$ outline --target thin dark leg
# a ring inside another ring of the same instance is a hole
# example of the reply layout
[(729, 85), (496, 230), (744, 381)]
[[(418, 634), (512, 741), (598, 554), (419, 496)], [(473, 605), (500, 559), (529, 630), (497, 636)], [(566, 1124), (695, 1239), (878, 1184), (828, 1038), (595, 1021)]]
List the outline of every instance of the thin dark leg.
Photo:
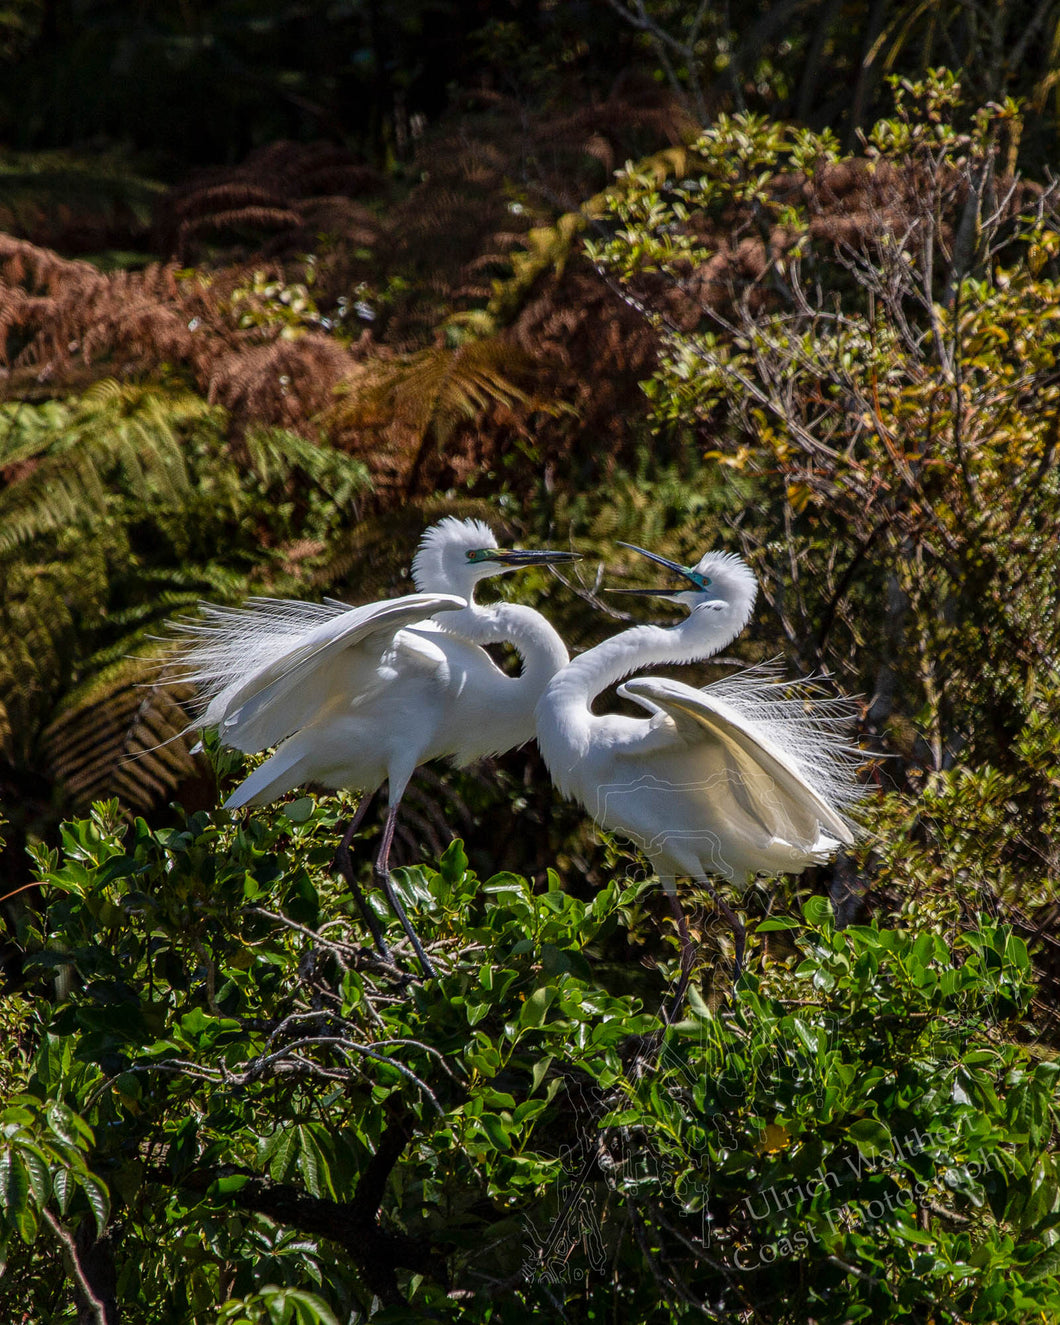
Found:
[(675, 993), (669, 1005), (664, 1011), (664, 1019), (669, 1024), (676, 1019), (681, 1010), (690, 980), (697, 950), (689, 931), (685, 915), (675, 892), (667, 890), (668, 901), (674, 917), (681, 944), (681, 973)]
[(372, 801), (372, 794), (365, 794), (361, 799), (336, 852), (332, 867), (340, 872), (349, 886), (364, 920), (372, 936), (374, 947), (385, 962), (392, 963), (392, 957), (376, 916), (369, 906), (361, 888), (354, 877), (350, 852), (352, 841)]
[(729, 906), (715, 889), (709, 880), (703, 879), (703, 883), (715, 904), (729, 923), (732, 932), (734, 943), (734, 969), (733, 982), (734, 986), (742, 974), (746, 935), (746, 928), (734, 910)]
[(429, 978), (436, 978), (436, 971), (427, 956), (407, 916), (390, 878), (388, 864), (389, 857), (399, 805), (395, 803), (389, 808), (383, 832), (382, 844), (375, 865), (375, 870), (381, 881), (392, 910), (399, 920), (414, 949), (425, 975)]

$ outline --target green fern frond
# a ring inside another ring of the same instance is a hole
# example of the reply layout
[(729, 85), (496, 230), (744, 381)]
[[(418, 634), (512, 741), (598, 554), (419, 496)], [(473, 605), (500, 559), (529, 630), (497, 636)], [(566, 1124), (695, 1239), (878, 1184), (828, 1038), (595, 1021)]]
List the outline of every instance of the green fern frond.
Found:
[(75, 805), (86, 805), (98, 799), (116, 796), (131, 810), (144, 810), (172, 793), (181, 782), (199, 773), (190, 749), (189, 716), (182, 703), (193, 693), (187, 686), (157, 684), (151, 674), (151, 660), (143, 656), (122, 657), (70, 693), (44, 733), (44, 752), (51, 770)]
[(0, 405), (0, 465), (6, 468), (37, 458), (53, 446), (58, 438), (64, 435), (71, 425), (72, 407), (63, 401), (50, 400), (34, 406), (23, 402)]
[(0, 406), (0, 451), (6, 465), (18, 461), (30, 468), (0, 494), (0, 555), (40, 535), (104, 517), (117, 477), (141, 501), (160, 500), (176, 503), (189, 489), (182, 430), (221, 412), (186, 389), (122, 384), (109, 379), (93, 385), (73, 406), (11, 404)]
[(341, 508), (352, 502), (357, 495), (371, 488), (371, 476), (363, 463), (349, 454), (308, 439), (292, 431), (277, 427), (254, 427), (247, 430), (244, 442), (250, 466), (266, 486), (286, 479), (295, 470), (299, 471), (319, 487), (326, 490), (334, 505)]
[(70, 401), (0, 406), (0, 573), (6, 587), (0, 606), (0, 750), (5, 776), (15, 786), (29, 774), (55, 784), (54, 806), (74, 809), (97, 797), (118, 796), (128, 807), (141, 810), (168, 798), (183, 780), (200, 774), (189, 753), (181, 689), (164, 681), (165, 622), (204, 599), (236, 603), (252, 592), (291, 594), (303, 586), (312, 562), (305, 549), (325, 547), (330, 530), (349, 523), (350, 507), (369, 484), (362, 461), (282, 429), (252, 429), (232, 443), (226, 433), (227, 413), (186, 390), (162, 384), (130, 385), (106, 380)]
[(136, 577), (141, 584), (153, 586), (151, 598), (164, 606), (164, 615), (169, 615), (172, 609), (196, 602), (203, 598), (233, 600), (250, 592), (246, 571), (213, 561), (202, 564), (158, 567), (140, 567)]
[(71, 672), (76, 651), (74, 643), (83, 618), (98, 611), (104, 578), (103, 559), (100, 547), (88, 543), (76, 557), (64, 547), (45, 565), (11, 559), (2, 568), (6, 588), (0, 605), (0, 699), (6, 710), (11, 731), (7, 749), (10, 757), (17, 759), (27, 754), (39, 730), (44, 697), (61, 691)]

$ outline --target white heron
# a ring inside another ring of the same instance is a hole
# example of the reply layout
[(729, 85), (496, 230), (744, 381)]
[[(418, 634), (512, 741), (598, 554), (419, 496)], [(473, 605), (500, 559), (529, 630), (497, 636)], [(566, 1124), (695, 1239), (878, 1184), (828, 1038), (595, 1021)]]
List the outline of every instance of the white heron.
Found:
[[(434, 972), (391, 885), (388, 859), (401, 798), (417, 765), (447, 756), (459, 765), (521, 745), (534, 737), (534, 709), (550, 678), (570, 658), (561, 637), (540, 612), (509, 602), (477, 604), (473, 595), (480, 580), (524, 567), (578, 559), (573, 551), (500, 549), (491, 528), (480, 520), (448, 517), (425, 531), (412, 565), (417, 594), (355, 607), (329, 600), (323, 604), (256, 598), (237, 608), (203, 604), (201, 621), (185, 622), (176, 660), (203, 698), (202, 726), (216, 725), (223, 744), (250, 754), (278, 746), (225, 800), (227, 810), (264, 804), (305, 783), (359, 790), (363, 796), (336, 858), (350, 882), (349, 845), (376, 789), (388, 782), (388, 810), (375, 869), (427, 975)], [(519, 676), (506, 675), (481, 645), (510, 643), (523, 661)], [(387, 949), (371, 912), (362, 907), (380, 951)]]
[(712, 888), (711, 877), (741, 884), (757, 872), (799, 872), (854, 841), (854, 828), (841, 810), (859, 797), (853, 773), (859, 757), (842, 735), (853, 713), (841, 700), (810, 708), (789, 693), (772, 666), (753, 668), (702, 688), (659, 677), (638, 678), (621, 685), (616, 692), (648, 711), (649, 718), (593, 713), (592, 701), (608, 686), (649, 665), (700, 661), (720, 651), (741, 632), (751, 615), (757, 589), (753, 573), (738, 556), (713, 551), (689, 568), (640, 548), (632, 549), (682, 576), (689, 588), (623, 591), (663, 597), (688, 609), (688, 617), (670, 629), (646, 624), (621, 632), (572, 660), (554, 675), (536, 707), (537, 741), (556, 787), (565, 795), (580, 802), (599, 824), (632, 840), (647, 857), (665, 887), (681, 940), (682, 994), (695, 952), (676, 893), (676, 878), (689, 876), (705, 885), (733, 927), (737, 974), (741, 966), (745, 934), (740, 920)]

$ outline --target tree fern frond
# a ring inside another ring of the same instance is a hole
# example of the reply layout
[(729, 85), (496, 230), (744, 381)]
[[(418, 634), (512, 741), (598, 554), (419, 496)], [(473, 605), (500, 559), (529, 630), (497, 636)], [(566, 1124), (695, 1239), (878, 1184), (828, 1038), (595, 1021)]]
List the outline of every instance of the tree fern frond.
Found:
[(192, 693), (189, 686), (144, 684), (149, 675), (147, 660), (140, 656), (121, 658), (70, 693), (44, 734), (44, 750), (53, 774), (78, 806), (116, 795), (133, 810), (145, 810), (199, 770), (190, 752), (189, 715), (183, 705)]
[(306, 438), (290, 430), (276, 427), (255, 427), (247, 430), (244, 443), (250, 466), (266, 485), (286, 479), (292, 471), (298, 470), (318, 486), (327, 490), (334, 505), (341, 508), (352, 502), (355, 497), (371, 487), (371, 476), (363, 462), (342, 451)]
[(75, 405), (63, 410), (26, 404), (0, 406), (0, 432), (5, 434), (4, 454), (24, 462), (32, 457), (37, 463), (0, 493), (0, 554), (45, 533), (99, 518), (105, 513), (117, 474), (140, 500), (178, 501), (189, 487), (180, 429), (208, 418), (216, 409), (192, 392), (154, 385), (136, 386), (105, 380), (90, 387)]
[(20, 402), (0, 405), (0, 466), (7, 470), (39, 458), (42, 453), (48, 450), (70, 425), (72, 410), (69, 404), (57, 400), (49, 400), (33, 406)]
[(379, 488), (400, 488), (406, 495), (414, 485), (429, 453), (447, 454), (457, 430), (481, 418), (491, 410), (499, 410), (511, 416), (563, 412), (568, 406), (535, 388), (544, 376), (541, 363), (531, 353), (506, 339), (498, 337), (465, 343), (455, 348), (439, 346), (395, 359), (374, 359), (358, 365), (341, 386), (342, 397), (321, 419), (349, 449), (369, 454)]
[[(436, 347), (396, 359), (372, 361), (343, 385), (345, 399), (336, 406), (332, 417), (348, 427), (371, 426), (389, 418), (408, 428), (420, 441), (430, 433), (443, 446), (459, 423), (473, 418), (490, 403), (530, 405), (534, 397), (521, 386), (540, 369), (530, 354), (504, 339), (493, 338), (470, 342), (456, 348)], [(554, 408), (553, 402), (535, 402), (536, 408)]]
[(104, 559), (98, 547), (88, 545), (81, 556), (68, 562), (61, 556), (44, 565), (10, 560), (0, 568), (5, 580), (5, 591), (0, 606), (0, 700), (6, 708), (17, 750), (12, 750), (12, 757), (22, 757), (32, 746), (40, 727), (42, 705), (62, 689), (70, 673), (76, 651), (74, 644), (82, 617), (98, 609), (103, 578), (101, 564)]
[(138, 568), (137, 577), (141, 583), (153, 585), (152, 597), (165, 607), (164, 615), (171, 615), (171, 609), (194, 603), (205, 597), (233, 600), (249, 592), (246, 571), (214, 561), (205, 563), (179, 566), (145, 567)]

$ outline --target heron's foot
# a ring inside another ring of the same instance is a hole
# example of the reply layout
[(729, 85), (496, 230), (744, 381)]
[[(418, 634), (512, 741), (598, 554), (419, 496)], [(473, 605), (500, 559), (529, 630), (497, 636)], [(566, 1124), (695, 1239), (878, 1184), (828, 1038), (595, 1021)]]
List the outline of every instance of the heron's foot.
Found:
[(426, 953), (406, 913), (394, 886), (388, 869), (383, 868), (377, 863), (375, 867), (375, 873), (382, 885), (392, 910), (397, 917), (410, 941), (419, 961), (424, 978), (437, 979), (437, 973)]

